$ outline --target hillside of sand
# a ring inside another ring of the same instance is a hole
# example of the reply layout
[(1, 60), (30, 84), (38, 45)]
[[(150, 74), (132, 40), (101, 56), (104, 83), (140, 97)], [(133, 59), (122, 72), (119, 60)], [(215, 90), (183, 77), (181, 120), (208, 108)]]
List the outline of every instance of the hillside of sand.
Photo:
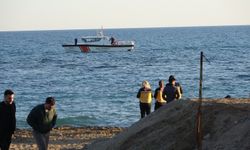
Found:
[[(192, 150), (197, 149), (196, 134), (196, 123), (198, 100), (181, 100), (172, 102), (162, 107), (148, 116), (142, 119), (131, 126), (111, 139), (106, 139), (96, 140), (91, 144), (86, 146), (84, 150), (153, 150)], [(202, 105), (202, 150), (250, 150), (250, 99), (204, 99)]]

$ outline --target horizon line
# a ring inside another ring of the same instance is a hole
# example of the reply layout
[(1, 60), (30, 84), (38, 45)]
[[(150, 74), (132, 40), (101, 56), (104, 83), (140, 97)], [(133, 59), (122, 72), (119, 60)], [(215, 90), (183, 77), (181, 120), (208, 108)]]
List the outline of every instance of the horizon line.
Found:
[[(103, 28), (108, 30), (123, 29), (145, 29), (162, 28), (190, 28), (195, 27), (193, 28), (198, 27), (228, 27), (233, 26), (231, 27), (236, 26), (250, 26), (250, 24), (233, 24), (229, 25), (199, 25), (183, 26), (160, 26), (144, 27), (111, 27)], [(72, 28), (56, 29), (36, 29), (32, 30), (34, 29), (28, 30), (30, 29), (16, 30), (0, 30), (0, 32), (27, 32), (44, 31), (57, 31), (74, 30), (97, 30), (102, 28), (102, 25), (101, 28)]]

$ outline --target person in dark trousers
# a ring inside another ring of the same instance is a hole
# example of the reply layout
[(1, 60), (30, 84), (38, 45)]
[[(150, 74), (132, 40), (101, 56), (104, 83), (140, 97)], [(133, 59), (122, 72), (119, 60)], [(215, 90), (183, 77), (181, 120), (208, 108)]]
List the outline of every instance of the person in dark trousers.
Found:
[(166, 85), (163, 91), (163, 96), (162, 94), (163, 99), (167, 101), (167, 103), (171, 102), (177, 99), (180, 99), (180, 90), (177, 88), (180, 88), (176, 86), (176, 80), (172, 74), (169, 78), (169, 83), (167, 84)]
[(27, 118), (27, 122), (33, 129), (32, 133), (38, 146), (39, 150), (47, 150), (48, 148), (49, 138), (50, 132), (55, 125), (56, 123), (57, 116), (55, 106), (55, 99), (52, 97), (47, 97), (45, 102), (44, 104), (40, 104), (33, 108), (29, 114)]
[(111, 45), (115, 45), (116, 41), (115, 43), (115, 38), (113, 37), (110, 38), (111, 44)]
[(159, 87), (155, 90), (154, 97), (156, 101), (155, 104), (155, 108), (154, 109), (156, 110), (165, 104), (166, 104), (166, 102), (163, 98), (162, 94), (164, 89), (164, 82), (165, 81), (161, 80), (159, 82)]
[(76, 46), (78, 41), (76, 37), (74, 40), (74, 43)]
[(12, 90), (8, 89), (9, 90), (5, 90), (4, 95), (4, 99), (0, 104), (0, 150), (8, 150), (10, 146), (11, 142), (12, 135), (12, 133), (13, 135), (16, 128), (16, 106), (14, 100), (14, 93)]
[(150, 85), (148, 81), (143, 81), (142, 84), (142, 86), (139, 90), (137, 94), (137, 98), (139, 99), (140, 103), (140, 108), (141, 118), (144, 118), (146, 113), (146, 115), (149, 115), (151, 112), (151, 104), (153, 96), (152, 91)]

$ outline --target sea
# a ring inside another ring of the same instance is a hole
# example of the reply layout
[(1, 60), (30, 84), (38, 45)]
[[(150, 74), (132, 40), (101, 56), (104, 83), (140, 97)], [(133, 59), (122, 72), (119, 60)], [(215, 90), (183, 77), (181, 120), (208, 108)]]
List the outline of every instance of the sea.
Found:
[[(134, 50), (128, 51), (85, 53), (79, 51), (75, 51), (65, 50), (61, 45), (65, 43), (73, 43), (74, 39), (86, 35), (95, 35), (97, 30), (73, 30), (0, 32), (0, 91), (3, 99), (3, 92), (7, 89), (12, 89), (15, 93), (15, 100), (17, 109), (16, 114), (18, 128), (30, 128), (26, 122), (26, 117), (33, 107), (44, 102), (47, 96), (51, 96), (55, 97), (58, 116), (57, 125), (86, 126), (112, 126), (127, 127), (138, 121), (140, 118), (138, 99), (136, 97), (138, 91), (141, 86), (142, 81), (147, 80), (151, 85), (153, 91), (158, 87), (158, 81), (163, 79), (166, 84), (170, 75), (174, 75), (177, 80), (181, 85), (184, 91), (183, 100), (187, 100), (199, 97), (200, 61), (201, 52), (203, 52), (203, 88), (202, 97), (207, 98), (222, 98), (229, 95), (233, 98), (250, 98), (250, 26), (214, 26), (212, 27), (177, 27), (155, 28), (111, 29), (105, 29), (103, 34), (115, 37), (117, 40), (134, 40), (136, 44)], [(152, 104), (152, 112), (154, 105)]]

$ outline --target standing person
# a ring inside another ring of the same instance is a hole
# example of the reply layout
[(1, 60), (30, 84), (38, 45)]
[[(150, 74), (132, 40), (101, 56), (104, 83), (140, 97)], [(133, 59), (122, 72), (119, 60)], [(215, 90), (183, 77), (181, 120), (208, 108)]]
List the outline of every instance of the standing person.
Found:
[[(180, 99), (181, 98), (183, 94), (183, 90), (180, 84), (180, 83), (175, 81), (175, 87), (176, 85), (178, 92), (179, 90), (179, 98), (177, 99)], [(176, 80), (174, 76), (172, 75), (171, 74), (170, 78), (174, 78)]]
[(27, 118), (27, 122), (33, 129), (32, 133), (38, 146), (39, 150), (47, 150), (48, 148), (49, 136), (50, 132), (55, 125), (56, 123), (57, 116), (55, 106), (55, 99), (52, 97), (47, 97), (45, 102), (44, 104), (40, 104), (33, 108), (29, 114)]
[(161, 80), (159, 82), (159, 87), (155, 90), (154, 97), (156, 101), (155, 104), (155, 108), (154, 109), (156, 110), (165, 104), (166, 104), (166, 102), (163, 98), (162, 94), (164, 89), (164, 82), (165, 81)]
[(74, 40), (74, 43), (76, 46), (78, 41), (76, 37)]
[(111, 44), (111, 45), (115, 45), (116, 41), (115, 43), (115, 38), (113, 37), (110, 38)]
[(172, 74), (170, 77), (169, 75), (169, 83), (167, 84), (166, 85), (163, 91), (163, 97), (167, 102), (168, 103), (180, 98), (180, 90), (178, 90), (178, 87), (176, 85), (176, 80)]
[(0, 149), (3, 150), (8, 150), (10, 148), (12, 133), (13, 135), (16, 128), (16, 106), (14, 100), (14, 93), (12, 90), (8, 89), (9, 90), (5, 90), (4, 95), (4, 99), (0, 104)]
[(144, 81), (142, 82), (142, 86), (139, 90), (137, 94), (137, 98), (139, 99), (140, 103), (140, 108), (141, 118), (144, 118), (145, 116), (145, 112), (147, 116), (148, 115), (149, 115), (151, 111), (151, 104), (153, 95), (152, 92), (150, 85), (148, 81)]

